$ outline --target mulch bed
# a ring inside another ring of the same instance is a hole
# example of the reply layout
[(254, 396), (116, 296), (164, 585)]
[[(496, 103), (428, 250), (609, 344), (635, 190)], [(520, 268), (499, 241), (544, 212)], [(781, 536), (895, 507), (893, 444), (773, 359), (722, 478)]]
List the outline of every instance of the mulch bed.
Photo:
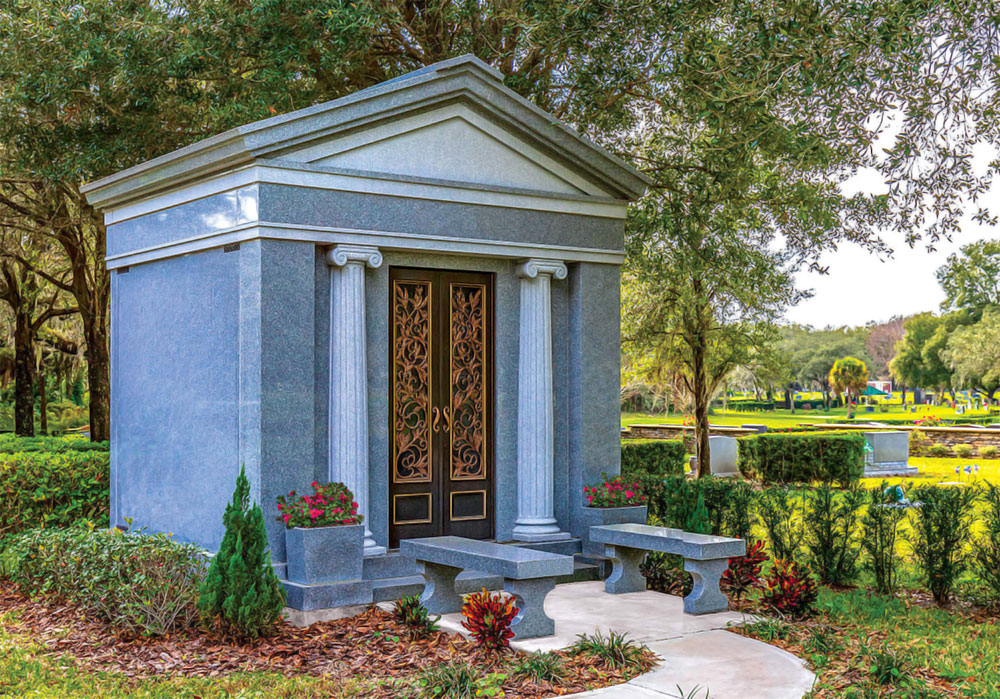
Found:
[[(829, 625), (817, 620), (790, 622), (788, 635), (784, 638), (761, 638), (755, 634), (752, 625), (748, 627), (738, 626), (727, 629), (734, 633), (759, 640), (783, 649), (807, 661), (815, 651), (810, 645), (810, 640), (816, 632), (825, 629), (832, 630), (843, 645), (834, 652), (825, 654), (826, 662), (821, 668), (812, 668), (820, 679), (810, 696), (814, 699), (831, 699), (843, 697), (848, 688), (873, 687), (872, 678), (868, 670), (870, 663), (865, 657), (865, 651), (883, 647), (887, 642), (887, 634), (866, 629), (863, 636), (849, 628)], [(930, 688), (945, 696), (960, 696), (960, 692), (952, 682), (941, 677), (926, 668), (911, 665), (906, 667), (906, 674), (909, 679), (921, 680)], [(877, 688), (888, 696), (899, 688), (891, 685)], [(883, 696), (877, 693), (864, 696)]]
[[(510, 673), (502, 686), (506, 697), (532, 699), (569, 694), (626, 682), (631, 676), (587, 655), (571, 656), (561, 651), (566, 675), (556, 686), (515, 675), (511, 670), (525, 654), (513, 651), (498, 658), (482, 655), (473, 643), (459, 636), (437, 631), (422, 639), (410, 639), (407, 629), (396, 623), (390, 613), (373, 606), (359, 615), (345, 619), (319, 623), (301, 629), (282, 622), (274, 636), (248, 643), (228, 642), (200, 629), (166, 638), (129, 638), (118, 636), (108, 623), (83, 614), (79, 609), (49, 599), (29, 600), (8, 583), (0, 583), (0, 614), (14, 613), (4, 626), (10, 632), (24, 634), (45, 645), (44, 654), (73, 658), (79, 666), (90, 670), (115, 672), (136, 679), (161, 676), (220, 677), (233, 672), (267, 671), (285, 674), (381, 680), (413, 678), (422, 669), (435, 665), (459, 661), (480, 667), (482, 675), (489, 672)], [(365, 695), (374, 699), (393, 699), (399, 696), (399, 688), (381, 685)], [(655, 664), (655, 656), (646, 651), (647, 670)]]

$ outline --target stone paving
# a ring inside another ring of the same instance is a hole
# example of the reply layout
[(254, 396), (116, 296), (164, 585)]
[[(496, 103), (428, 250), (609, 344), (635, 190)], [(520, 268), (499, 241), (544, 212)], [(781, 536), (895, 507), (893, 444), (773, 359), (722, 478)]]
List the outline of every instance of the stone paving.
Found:
[[(555, 620), (556, 635), (512, 643), (514, 647), (528, 651), (561, 649), (572, 644), (577, 634), (616, 631), (647, 645), (663, 659), (657, 669), (626, 684), (573, 696), (606, 699), (663, 699), (667, 697), (689, 697), (719, 699), (798, 699), (810, 690), (815, 678), (800, 659), (778, 648), (725, 631), (726, 626), (743, 623), (743, 614), (729, 612), (693, 616), (683, 614), (682, 598), (648, 591), (615, 595), (605, 594), (603, 581), (560, 584), (546, 599), (545, 612)], [(462, 633), (460, 613), (443, 616), (439, 625), (446, 630)]]

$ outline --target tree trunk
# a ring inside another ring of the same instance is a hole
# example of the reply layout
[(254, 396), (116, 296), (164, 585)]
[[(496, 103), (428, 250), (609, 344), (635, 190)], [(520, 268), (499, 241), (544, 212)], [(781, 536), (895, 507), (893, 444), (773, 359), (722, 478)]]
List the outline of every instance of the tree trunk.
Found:
[(14, 374), (15, 390), (15, 434), (19, 436), (34, 436), (33, 360), (34, 356), (30, 319), (23, 314), (19, 313), (15, 316), (15, 334), (14, 338), (15, 360)]
[(43, 367), (38, 372), (38, 387), (40, 415), (40, 431), (43, 436), (48, 434), (47, 410), (48, 406), (46, 388), (46, 375)]
[(86, 352), (90, 399), (89, 411), (90, 423), (90, 435), (92, 441), (106, 441), (110, 439), (110, 419), (109, 402), (110, 396), (109, 355), (106, 326), (101, 326), (89, 328), (87, 334)]
[(698, 469), (697, 477), (702, 478), (710, 475), (710, 451), (708, 409), (709, 399), (705, 363), (705, 349), (700, 337), (696, 346), (692, 348), (693, 382), (695, 422), (696, 453)]

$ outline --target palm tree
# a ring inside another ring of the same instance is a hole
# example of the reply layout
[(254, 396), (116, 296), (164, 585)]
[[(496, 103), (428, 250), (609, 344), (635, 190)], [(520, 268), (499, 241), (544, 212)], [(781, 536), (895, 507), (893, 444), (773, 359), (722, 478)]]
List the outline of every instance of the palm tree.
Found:
[(836, 361), (830, 371), (828, 380), (837, 394), (846, 392), (848, 404), (848, 420), (853, 417), (854, 400), (866, 388), (868, 379), (868, 370), (866, 364), (861, 360), (851, 356), (847, 356)]

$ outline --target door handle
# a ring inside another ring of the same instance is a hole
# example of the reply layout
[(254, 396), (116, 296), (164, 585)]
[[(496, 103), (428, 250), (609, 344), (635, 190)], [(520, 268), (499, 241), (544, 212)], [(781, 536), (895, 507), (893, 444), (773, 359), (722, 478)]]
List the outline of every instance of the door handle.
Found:
[(442, 409), (444, 420), (444, 425), (443, 427), (444, 431), (450, 433), (451, 414), (449, 406)]
[(439, 432), (440, 426), (441, 412), (437, 406), (432, 407), (432, 423), (431, 421), (432, 430), (435, 434)]

